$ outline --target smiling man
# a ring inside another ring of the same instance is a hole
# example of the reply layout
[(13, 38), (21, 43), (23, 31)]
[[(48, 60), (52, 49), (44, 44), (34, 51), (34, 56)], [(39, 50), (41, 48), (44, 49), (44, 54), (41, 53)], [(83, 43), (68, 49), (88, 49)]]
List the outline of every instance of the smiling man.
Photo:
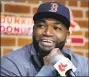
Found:
[(37, 51), (39, 47), (39, 51), (38, 51), (43, 57), (50, 53), (51, 50), (55, 48), (59, 48), (61, 50), (63, 48), (66, 41), (67, 36), (68, 38), (69, 32), (64, 24), (57, 20), (52, 18), (45, 18), (43, 19), (39, 19), (41, 20), (36, 21), (34, 28), (33, 35), (33, 43), (35, 46), (34, 47), (38, 46), (37, 49)]
[(75, 54), (73, 54), (71, 50), (67, 49), (64, 48), (64, 46), (68, 37), (70, 33), (69, 31), (70, 23), (70, 16), (69, 9), (66, 7), (62, 5), (55, 2), (48, 2), (50, 3), (45, 3), (40, 5), (37, 12), (33, 17), (34, 22), (33, 33), (33, 41), (32, 43), (25, 46), (19, 49), (13, 51), (8, 54), (8, 55), (1, 57), (1, 76), (48, 76), (53, 76), (57, 77), (65, 76), (69, 77), (74, 76), (88, 76), (88, 59), (82, 56)]

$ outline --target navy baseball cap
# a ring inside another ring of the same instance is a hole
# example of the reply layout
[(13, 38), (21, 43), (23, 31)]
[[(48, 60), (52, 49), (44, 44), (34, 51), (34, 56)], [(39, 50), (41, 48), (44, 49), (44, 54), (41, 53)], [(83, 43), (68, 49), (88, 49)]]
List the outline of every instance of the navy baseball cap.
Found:
[(68, 8), (63, 5), (60, 4), (56, 2), (49, 2), (47, 3), (41, 4), (38, 8), (37, 12), (33, 17), (34, 22), (36, 22), (38, 20), (45, 18), (53, 18), (62, 22), (69, 31), (70, 23), (70, 13)]

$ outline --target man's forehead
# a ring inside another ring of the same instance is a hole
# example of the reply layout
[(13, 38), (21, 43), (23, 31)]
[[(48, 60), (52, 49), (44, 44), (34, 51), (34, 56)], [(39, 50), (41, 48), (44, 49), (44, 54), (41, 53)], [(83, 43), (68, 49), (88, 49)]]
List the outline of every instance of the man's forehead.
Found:
[(59, 26), (65, 27), (63, 28), (67, 29), (65, 25), (60, 21), (52, 18), (42, 18), (44, 19), (37, 20), (36, 23), (39, 24), (37, 23), (41, 23), (54, 24), (62, 24)]
[(46, 21), (50, 21), (58, 23), (63, 23), (61, 21), (51, 18), (44, 18), (36, 21), (39, 23), (40, 22), (44, 22), (45, 24)]

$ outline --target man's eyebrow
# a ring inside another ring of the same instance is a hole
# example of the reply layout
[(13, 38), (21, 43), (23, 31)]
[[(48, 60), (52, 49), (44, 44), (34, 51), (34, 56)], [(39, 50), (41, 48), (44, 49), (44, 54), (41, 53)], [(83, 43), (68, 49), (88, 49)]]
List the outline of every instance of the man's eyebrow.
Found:
[(36, 23), (40, 23), (41, 22), (45, 23), (47, 22), (43, 19), (38, 20)]
[(62, 24), (62, 22), (60, 21), (56, 21), (55, 24)]

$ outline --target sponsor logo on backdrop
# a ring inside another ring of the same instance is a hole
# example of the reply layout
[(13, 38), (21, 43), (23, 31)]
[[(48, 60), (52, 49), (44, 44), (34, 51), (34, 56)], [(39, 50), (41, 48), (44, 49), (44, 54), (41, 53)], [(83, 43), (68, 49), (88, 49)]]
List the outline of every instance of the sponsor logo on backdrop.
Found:
[(1, 21), (0, 30), (1, 34), (10, 34), (23, 35), (32, 35), (32, 32), (33, 28), (32, 30), (33, 26), (33, 21), (31, 17), (25, 17), (11, 16), (1, 16)]
[[(85, 44), (85, 40), (83, 36), (78, 36), (70, 35), (70, 37), (68, 39), (66, 44), (68, 45), (75, 46), (83, 46)], [(80, 31), (80, 27), (79, 24), (75, 22), (71, 9), (70, 12), (70, 20), (71, 24), (69, 30), (71, 35), (72, 31), (77, 32), (75, 31)]]

